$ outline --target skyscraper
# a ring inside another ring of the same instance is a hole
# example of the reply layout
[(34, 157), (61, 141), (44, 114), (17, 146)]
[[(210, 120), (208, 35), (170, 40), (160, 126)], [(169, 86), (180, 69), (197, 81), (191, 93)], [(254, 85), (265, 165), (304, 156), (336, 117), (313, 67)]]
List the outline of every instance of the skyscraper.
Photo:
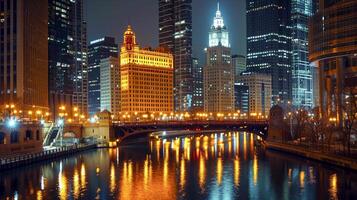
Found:
[(200, 65), (197, 58), (193, 58), (192, 60), (193, 70), (193, 100), (192, 111), (196, 112), (203, 111), (203, 72), (202, 65)]
[(174, 56), (174, 101), (176, 111), (187, 111), (192, 108), (193, 88), (192, 65), (192, 0), (159, 0), (159, 44), (170, 49)]
[(203, 69), (204, 95), (204, 112), (234, 112), (234, 71), (233, 66), (231, 62), (231, 52), (229, 40), (229, 34), (224, 22), (218, 3), (218, 7), (209, 34), (209, 46), (206, 51), (206, 64)]
[(84, 19), (83, 6), (83, 0), (48, 0), (48, 20), (48, 54), (49, 60), (48, 64), (49, 68), (49, 81), (50, 103), (52, 116), (55, 117), (60, 105), (65, 105), (77, 107), (81, 113), (87, 113), (88, 96), (87, 52), (86, 23)]
[(108, 57), (110, 58), (101, 59), (100, 62), (100, 83), (100, 109), (101, 111), (106, 110), (110, 111), (116, 120), (117, 118), (118, 120), (120, 109), (120, 70), (119, 61), (117, 57)]
[(115, 42), (115, 38), (111, 37), (103, 37), (90, 42), (88, 56), (88, 109), (89, 115), (93, 115), (99, 111), (100, 111), (100, 95), (101, 97), (100, 88), (100, 64), (101, 60), (106, 58), (113, 57), (113, 58), (118, 57), (118, 46)]
[(237, 77), (240, 76), (241, 73), (246, 71), (246, 57), (242, 55), (232, 55), (232, 64), (234, 68), (235, 72), (235, 80), (237, 80)]
[(48, 32), (48, 7), (47, 0), (0, 0), (0, 105), (9, 104), (14, 104), (17, 110), (21, 110), (24, 117), (32, 114), (26, 111), (40, 111), (43, 113), (48, 111), (48, 46), (47, 38)]
[(291, 33), (292, 41), (291, 45), (292, 51), (292, 101), (294, 106), (299, 107), (312, 107), (313, 101), (313, 90), (312, 69), (310, 63), (308, 59), (308, 22), (309, 18), (312, 14), (312, 0), (291, 0)]
[(273, 103), (277, 103), (279, 101), (286, 102), (291, 99), (291, 32), (289, 27), (290, 25), (290, 5), (289, 1), (283, 0), (247, 0), (247, 71), (270, 74), (272, 82), (272, 97)]
[(353, 106), (353, 100), (357, 95), (357, 47), (356, 43), (357, 37), (357, 11), (357, 1), (353, 0), (337, 0), (333, 1), (319, 0), (317, 13), (311, 18), (309, 36), (309, 58), (311, 62), (315, 62), (318, 66), (319, 84), (319, 106), (321, 115), (326, 119), (331, 118), (336, 119), (336, 123), (341, 127), (347, 116), (352, 116), (348, 113), (354, 112), (353, 109), (347, 110), (351, 106)]
[[(249, 115), (249, 86), (244, 84), (245, 83), (237, 83), (237, 82), (234, 84), (235, 102), (235, 110), (240, 112), (241, 114), (245, 114)], [(236, 81), (240, 81), (239, 80), (239, 77), (237, 77)]]
[(164, 48), (159, 48), (155, 50), (147, 49), (141, 49), (137, 43), (135, 34), (129, 25), (124, 34), (124, 40), (120, 52), (120, 67), (121, 89), (120, 93), (121, 105), (121, 112), (128, 113), (130, 117), (134, 114), (143, 113), (169, 113), (173, 112), (173, 56)]

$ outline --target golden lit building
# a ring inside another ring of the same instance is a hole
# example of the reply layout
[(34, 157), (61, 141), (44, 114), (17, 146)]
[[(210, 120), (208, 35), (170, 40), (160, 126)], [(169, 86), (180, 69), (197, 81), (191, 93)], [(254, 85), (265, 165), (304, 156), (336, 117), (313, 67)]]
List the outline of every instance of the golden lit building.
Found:
[(160, 48), (155, 50), (147, 49), (141, 49), (137, 43), (135, 34), (129, 25), (124, 34), (124, 39), (120, 54), (121, 93), (121, 113), (142, 113), (161, 112), (165, 113), (173, 111), (173, 56), (164, 49)]

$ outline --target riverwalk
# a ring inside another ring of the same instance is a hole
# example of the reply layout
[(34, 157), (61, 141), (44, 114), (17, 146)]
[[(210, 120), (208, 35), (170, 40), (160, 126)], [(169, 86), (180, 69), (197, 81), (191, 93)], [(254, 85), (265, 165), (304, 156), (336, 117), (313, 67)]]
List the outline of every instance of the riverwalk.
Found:
[(33, 163), (41, 161), (49, 160), (51, 159), (70, 155), (83, 151), (96, 148), (98, 146), (95, 144), (79, 144), (81, 145), (71, 146), (61, 147), (34, 153), (32, 153), (21, 155), (9, 157), (0, 158), (0, 170), (4, 170), (22, 166)]
[(354, 158), (356, 159), (325, 153), (320, 151), (316, 151), (305, 149), (304, 147), (300, 147), (295, 145), (284, 143), (272, 141), (264, 141), (264, 144), (265, 148), (280, 151), (289, 153), (311, 159), (330, 164), (341, 167), (350, 169), (357, 170), (357, 158)]

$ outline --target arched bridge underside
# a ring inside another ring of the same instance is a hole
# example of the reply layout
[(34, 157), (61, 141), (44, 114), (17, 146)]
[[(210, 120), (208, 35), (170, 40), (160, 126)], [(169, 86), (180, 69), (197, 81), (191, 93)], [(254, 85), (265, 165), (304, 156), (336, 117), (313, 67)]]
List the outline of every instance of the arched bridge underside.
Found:
[(152, 122), (142, 123), (144, 122), (136, 123), (113, 124), (115, 136), (117, 138), (120, 140), (120, 144), (125, 144), (129, 141), (141, 138), (146, 137), (151, 133), (157, 131), (164, 131), (185, 130), (189, 130), (195, 133), (199, 133), (201, 131), (213, 130), (236, 131), (245, 131), (254, 133), (258, 134), (264, 138), (267, 137), (268, 129), (268, 121), (264, 120), (237, 120), (233, 121), (190, 121), (168, 122)]

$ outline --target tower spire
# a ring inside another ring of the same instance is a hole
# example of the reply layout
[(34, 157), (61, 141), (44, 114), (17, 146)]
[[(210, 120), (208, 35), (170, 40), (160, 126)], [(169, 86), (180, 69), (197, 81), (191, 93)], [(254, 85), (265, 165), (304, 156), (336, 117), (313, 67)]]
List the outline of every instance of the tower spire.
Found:
[(217, 11), (220, 11), (219, 2), (218, 0), (217, 5)]

